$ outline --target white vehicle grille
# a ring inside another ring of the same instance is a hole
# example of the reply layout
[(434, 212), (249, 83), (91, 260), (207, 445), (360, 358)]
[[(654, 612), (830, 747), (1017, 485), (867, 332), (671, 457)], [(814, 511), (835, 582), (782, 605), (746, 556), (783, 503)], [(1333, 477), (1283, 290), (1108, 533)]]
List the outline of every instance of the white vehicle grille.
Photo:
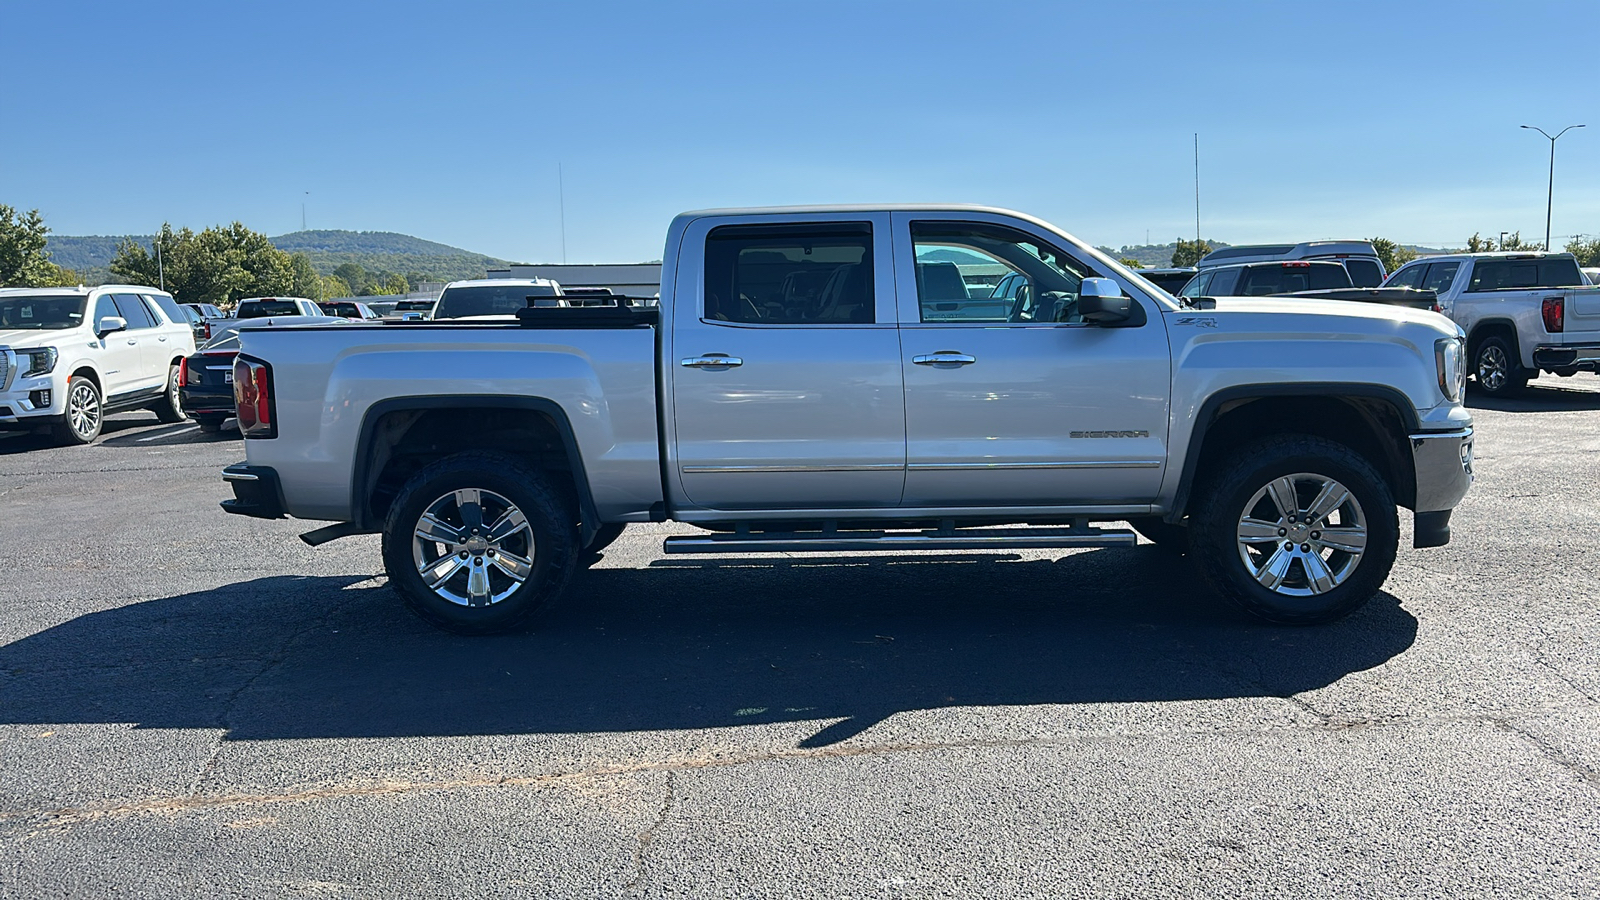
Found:
[(11, 361), (13, 357), (12, 353), (4, 348), (0, 348), (0, 390), (6, 389), (11, 375), (12, 364)]

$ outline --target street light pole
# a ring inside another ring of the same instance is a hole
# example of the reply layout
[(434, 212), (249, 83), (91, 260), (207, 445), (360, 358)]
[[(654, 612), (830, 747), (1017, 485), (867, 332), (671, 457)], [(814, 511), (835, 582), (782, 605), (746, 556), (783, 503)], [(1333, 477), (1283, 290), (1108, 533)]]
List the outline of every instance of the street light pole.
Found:
[(1553, 179), (1555, 143), (1564, 134), (1572, 129), (1586, 127), (1582, 124), (1571, 125), (1559, 132), (1553, 137), (1540, 128), (1524, 124), (1520, 128), (1538, 131), (1550, 141), (1550, 151), (1549, 182), (1547, 192), (1547, 230), (1544, 250), (1548, 253), (1550, 249), (1551, 217), (1553, 198)]

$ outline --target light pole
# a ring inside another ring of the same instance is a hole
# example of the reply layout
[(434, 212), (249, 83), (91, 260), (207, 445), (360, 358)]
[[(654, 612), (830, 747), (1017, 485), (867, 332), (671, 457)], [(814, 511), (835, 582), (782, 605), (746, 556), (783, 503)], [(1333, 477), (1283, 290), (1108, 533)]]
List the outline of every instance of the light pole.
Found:
[(1550, 158), (1549, 181), (1547, 196), (1547, 234), (1544, 248), (1547, 253), (1550, 249), (1551, 211), (1553, 200), (1553, 175), (1555, 142), (1568, 131), (1586, 126), (1582, 124), (1571, 125), (1559, 132), (1553, 137), (1540, 128), (1524, 124), (1520, 128), (1538, 131), (1550, 141)]

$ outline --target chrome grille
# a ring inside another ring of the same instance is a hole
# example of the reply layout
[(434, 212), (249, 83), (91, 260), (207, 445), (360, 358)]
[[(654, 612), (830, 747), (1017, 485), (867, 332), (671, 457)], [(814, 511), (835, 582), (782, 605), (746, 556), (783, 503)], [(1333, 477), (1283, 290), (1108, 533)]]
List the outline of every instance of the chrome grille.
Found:
[(10, 379), (14, 356), (11, 351), (5, 348), (0, 348), (0, 390), (6, 389)]

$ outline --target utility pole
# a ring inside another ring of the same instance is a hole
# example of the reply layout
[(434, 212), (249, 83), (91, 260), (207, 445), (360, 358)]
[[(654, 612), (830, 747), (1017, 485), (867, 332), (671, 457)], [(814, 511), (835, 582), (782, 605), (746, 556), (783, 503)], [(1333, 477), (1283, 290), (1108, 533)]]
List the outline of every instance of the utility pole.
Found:
[(1553, 203), (1553, 179), (1555, 143), (1564, 134), (1572, 129), (1586, 127), (1582, 124), (1576, 124), (1567, 127), (1553, 137), (1540, 128), (1524, 124), (1520, 128), (1538, 131), (1550, 141), (1549, 181), (1547, 191), (1547, 227), (1545, 244), (1544, 248), (1547, 253), (1550, 249), (1551, 215)]
[(1194, 133), (1194, 162), (1196, 229), (1196, 238), (1197, 250), (1201, 240), (1200, 235), (1201, 231), (1200, 218), (1200, 189), (1198, 155), (1198, 134)]
[(158, 272), (159, 286), (162, 291), (165, 291), (164, 278), (164, 266), (162, 252), (162, 245), (164, 236), (165, 224), (162, 232), (158, 233), (155, 243), (155, 248), (158, 264)]
[[(307, 231), (306, 218), (306, 202), (303, 198), (302, 205), (302, 231)], [(309, 197), (309, 190), (303, 193), (305, 197)]]
[(562, 262), (564, 266), (567, 262), (567, 254), (564, 215), (564, 176), (561, 164), (558, 160), (558, 196), (560, 220)]

